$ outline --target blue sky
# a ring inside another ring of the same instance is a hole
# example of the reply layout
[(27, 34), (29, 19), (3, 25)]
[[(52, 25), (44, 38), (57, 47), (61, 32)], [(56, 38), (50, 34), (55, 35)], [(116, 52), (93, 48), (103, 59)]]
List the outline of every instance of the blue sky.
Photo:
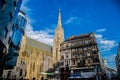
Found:
[(22, 5), (22, 9), (26, 14), (28, 21), (26, 31), (26, 35), (32, 38), (33, 39), (43, 42), (47, 44), (52, 45), (54, 36), (54, 31), (56, 27), (57, 23), (58, 14), (58, 10), (60, 7), (61, 11), (62, 25), (64, 29), (64, 31), (65, 39), (71, 36), (83, 34), (86, 34), (90, 32), (94, 32), (96, 37), (97, 42), (99, 46), (99, 48), (102, 58), (106, 58), (108, 67), (110, 67), (115, 68), (115, 64), (114, 59), (116, 55), (119, 41), (120, 37), (119, 35), (120, 35), (119, 31), (120, 29), (120, 5), (117, 1), (119, 0), (33, 0), (24, 0)]

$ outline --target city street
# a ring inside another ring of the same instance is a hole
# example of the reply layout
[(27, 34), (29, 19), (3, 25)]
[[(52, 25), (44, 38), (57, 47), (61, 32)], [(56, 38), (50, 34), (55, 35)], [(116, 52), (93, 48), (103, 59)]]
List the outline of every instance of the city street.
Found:
[(120, 32), (120, 1), (118, 0), (33, 0), (0, 0), (0, 80), (120, 80)]

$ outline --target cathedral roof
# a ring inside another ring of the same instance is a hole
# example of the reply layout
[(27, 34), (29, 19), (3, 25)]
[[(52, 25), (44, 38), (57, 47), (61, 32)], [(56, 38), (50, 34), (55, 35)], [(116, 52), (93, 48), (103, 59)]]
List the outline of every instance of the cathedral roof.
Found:
[(26, 37), (26, 43), (27, 45), (41, 50), (46, 51), (51, 53), (52, 51), (52, 47), (44, 43), (34, 40), (30, 38)]

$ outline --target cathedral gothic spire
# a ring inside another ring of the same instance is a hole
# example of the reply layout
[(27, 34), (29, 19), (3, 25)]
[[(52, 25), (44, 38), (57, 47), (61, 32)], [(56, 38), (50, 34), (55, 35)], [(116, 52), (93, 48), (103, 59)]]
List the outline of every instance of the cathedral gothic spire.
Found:
[(58, 17), (58, 23), (59, 27), (61, 27), (62, 29), (61, 17), (60, 9), (59, 8)]
[(58, 20), (57, 29), (56, 27), (54, 36), (53, 47), (53, 64), (56, 65), (56, 63), (60, 61), (60, 45), (64, 40), (64, 31), (62, 27), (61, 17), (61, 13), (59, 8), (58, 16)]

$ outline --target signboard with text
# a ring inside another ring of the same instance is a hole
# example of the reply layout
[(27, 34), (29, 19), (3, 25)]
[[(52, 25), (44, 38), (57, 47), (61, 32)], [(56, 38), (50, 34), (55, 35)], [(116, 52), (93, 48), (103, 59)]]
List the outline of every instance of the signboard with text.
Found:
[(94, 76), (95, 76), (95, 72), (82, 72), (81, 75), (83, 78), (90, 78)]

